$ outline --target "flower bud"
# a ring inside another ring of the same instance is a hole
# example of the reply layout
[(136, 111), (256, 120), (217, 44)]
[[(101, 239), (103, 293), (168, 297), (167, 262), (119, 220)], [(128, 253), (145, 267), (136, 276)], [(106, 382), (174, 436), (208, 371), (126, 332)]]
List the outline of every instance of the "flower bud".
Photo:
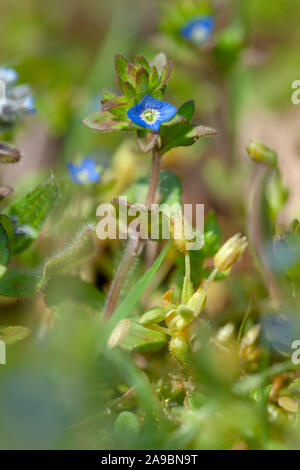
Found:
[(191, 226), (187, 220), (183, 217), (181, 213), (177, 213), (172, 216), (170, 223), (170, 233), (173, 243), (177, 250), (184, 254), (191, 250), (194, 245), (196, 238), (194, 234)]
[(225, 243), (220, 249), (217, 253), (214, 258), (215, 265), (218, 270), (222, 271), (226, 271), (230, 269), (238, 260), (246, 249), (248, 245), (247, 238), (243, 236), (242, 238), (240, 234), (236, 234), (225, 242)]
[(153, 324), (157, 324), (164, 320), (165, 316), (165, 314), (162, 308), (160, 307), (153, 307), (144, 313), (141, 317), (139, 321), (140, 324), (144, 325)]
[(203, 309), (205, 305), (207, 296), (206, 293), (203, 289), (199, 288), (193, 295), (188, 302), (187, 305), (193, 312), (194, 313), (194, 317), (196, 317), (200, 314)]
[(263, 163), (275, 168), (277, 167), (277, 153), (262, 143), (257, 141), (253, 141), (251, 142), (250, 142), (247, 148), (248, 154), (250, 155), (251, 159), (258, 163)]
[(191, 359), (192, 353), (190, 344), (186, 337), (184, 333), (179, 333), (179, 334), (170, 340), (169, 347), (170, 351), (175, 358), (181, 365), (185, 366), (189, 366), (191, 363)]

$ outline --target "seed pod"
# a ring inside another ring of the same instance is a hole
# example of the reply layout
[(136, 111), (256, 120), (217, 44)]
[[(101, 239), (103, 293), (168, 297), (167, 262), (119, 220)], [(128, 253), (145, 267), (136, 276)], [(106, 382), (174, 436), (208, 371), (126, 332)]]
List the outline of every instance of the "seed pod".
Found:
[(186, 367), (191, 365), (192, 355), (191, 347), (189, 342), (186, 337), (185, 333), (181, 332), (183, 333), (180, 333), (170, 340), (169, 347), (170, 351), (174, 357), (181, 365)]

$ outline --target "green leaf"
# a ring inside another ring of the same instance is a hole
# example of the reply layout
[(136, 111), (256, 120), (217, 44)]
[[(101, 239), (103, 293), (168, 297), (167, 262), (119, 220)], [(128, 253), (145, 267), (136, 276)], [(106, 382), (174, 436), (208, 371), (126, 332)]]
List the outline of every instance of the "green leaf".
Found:
[(119, 321), (125, 318), (130, 316), (133, 309), (142, 296), (145, 290), (153, 278), (159, 268), (165, 257), (168, 251), (170, 246), (170, 242), (169, 241), (156, 259), (152, 266), (148, 270), (138, 281), (135, 286), (117, 308), (108, 323), (106, 334), (103, 336), (106, 341)]
[(149, 85), (149, 75), (146, 70), (143, 67), (139, 69), (136, 75), (136, 89), (139, 97), (143, 97), (146, 93), (148, 91)]
[(136, 91), (134, 87), (128, 82), (128, 81), (124, 82), (122, 89), (123, 88), (124, 95), (130, 100), (134, 100), (134, 99), (136, 95)]
[(8, 241), (8, 237), (4, 228), (0, 222), (0, 278), (2, 278), (5, 273), (6, 273), (8, 264), (10, 259), (10, 251)]
[(7, 144), (1, 143), (0, 144), (0, 163), (15, 163), (19, 162), (21, 158), (21, 154), (20, 151), (13, 147)]
[(119, 130), (129, 130), (128, 122), (123, 121), (115, 119), (111, 114), (112, 113), (99, 111), (88, 116), (82, 121), (85, 126), (93, 130), (101, 132), (105, 132)]
[(116, 72), (118, 77), (120, 81), (127, 81), (129, 80), (128, 71), (128, 65), (129, 63), (127, 59), (123, 56), (119, 54), (116, 54), (114, 57), (114, 63)]
[(37, 270), (33, 271), (29, 270), (9, 269), (4, 277), (0, 281), (0, 295), (11, 297), (28, 297), (32, 296), (40, 290), (45, 287), (50, 278), (56, 273), (61, 272), (65, 269), (70, 269), (77, 264), (82, 262), (94, 252), (94, 245), (93, 241), (94, 231), (94, 227), (88, 226), (81, 231), (72, 244), (56, 255), (49, 259)]
[(203, 126), (196, 126), (184, 121), (183, 121), (170, 126), (162, 126), (160, 133), (162, 141), (161, 152), (165, 153), (173, 148), (176, 148), (182, 146), (188, 146), (192, 145), (201, 138), (208, 136), (217, 135), (217, 130)]
[(122, 440), (127, 439), (138, 434), (140, 430), (140, 425), (137, 417), (134, 413), (127, 411), (122, 411), (115, 420), (114, 425), (114, 431)]
[(140, 55), (139, 54), (136, 58), (136, 65), (140, 67), (143, 67), (147, 72), (148, 74), (150, 71), (150, 66), (147, 60), (144, 56)]
[(157, 68), (158, 67), (153, 66), (151, 69), (149, 79), (149, 85), (151, 90), (155, 90), (157, 87), (159, 83), (159, 74)]
[(178, 110), (177, 114), (181, 115), (183, 117), (188, 121), (189, 121), (192, 119), (194, 112), (195, 108), (195, 104), (193, 100), (191, 100), (186, 102), (178, 109)]
[(90, 283), (82, 280), (79, 276), (66, 274), (67, 275), (57, 275), (51, 278), (46, 288), (45, 300), (48, 307), (55, 307), (61, 303), (66, 301), (66, 299), (70, 299), (74, 302), (84, 305), (92, 313), (101, 313), (103, 307), (105, 302), (105, 298), (104, 294)]
[(160, 78), (160, 82), (158, 87), (157, 88), (158, 90), (162, 88), (163, 86), (167, 84), (168, 81), (171, 74), (174, 63), (173, 61), (169, 61), (162, 71)]
[(160, 200), (160, 204), (167, 204), (171, 206), (172, 204), (176, 204), (180, 203), (182, 192), (182, 187), (180, 179), (173, 173), (167, 170), (161, 170), (159, 177), (159, 182), (158, 186), (161, 198)]
[(58, 189), (53, 176), (47, 182), (39, 184), (32, 190), (18, 199), (8, 208), (7, 213), (13, 223), (15, 235), (12, 243), (10, 246), (12, 253), (20, 252), (27, 248), (38, 236), (41, 229), (48, 215), (53, 208), (57, 200), (58, 194)]
[(18, 342), (27, 338), (30, 333), (30, 329), (26, 327), (20, 326), (0, 326), (0, 340), (5, 342), (5, 344), (10, 345), (14, 344)]
[(159, 331), (154, 330), (146, 327), (134, 321), (127, 319), (126, 321), (130, 322), (130, 326), (128, 331), (126, 335), (119, 344), (124, 349), (130, 351), (136, 350), (143, 353), (148, 352), (152, 352), (157, 351), (163, 348), (167, 342), (167, 338), (165, 334)]

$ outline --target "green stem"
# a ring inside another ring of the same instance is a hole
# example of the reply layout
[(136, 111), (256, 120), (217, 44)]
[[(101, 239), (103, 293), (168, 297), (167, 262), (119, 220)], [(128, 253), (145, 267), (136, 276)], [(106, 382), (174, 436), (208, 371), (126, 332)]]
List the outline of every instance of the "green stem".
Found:
[[(104, 316), (107, 320), (112, 315), (116, 307), (125, 279), (141, 249), (143, 241), (140, 237), (136, 239), (131, 239), (128, 244), (116, 275), (113, 281), (108, 296), (104, 312)], [(160, 166), (160, 153), (157, 147), (153, 148), (152, 163), (152, 170), (148, 192), (145, 204), (150, 209), (151, 204), (155, 203), (155, 199), (159, 176)]]

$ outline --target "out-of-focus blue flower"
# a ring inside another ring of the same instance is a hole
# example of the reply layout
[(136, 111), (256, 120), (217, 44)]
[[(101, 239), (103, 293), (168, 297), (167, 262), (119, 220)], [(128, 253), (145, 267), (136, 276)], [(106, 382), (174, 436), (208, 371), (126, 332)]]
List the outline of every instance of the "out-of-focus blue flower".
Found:
[(215, 22), (213, 17), (208, 15), (204, 15), (206, 16), (201, 16), (190, 20), (181, 28), (180, 33), (183, 38), (188, 41), (198, 46), (200, 46), (207, 42), (210, 38), (213, 32)]
[(167, 102), (161, 101), (148, 94), (143, 97), (143, 98), (140, 102), (129, 109), (127, 113), (128, 117), (135, 123), (142, 127), (145, 127), (157, 132), (159, 131), (161, 123), (167, 121), (171, 118), (176, 114), (177, 110), (174, 106)]
[(99, 181), (101, 177), (100, 172), (93, 158), (89, 157), (85, 157), (78, 165), (72, 162), (68, 162), (67, 165), (68, 170), (71, 177), (74, 182), (82, 185)]
[(289, 313), (283, 314), (268, 314), (263, 316), (261, 320), (261, 335), (265, 344), (274, 351), (283, 355), (292, 355), (292, 344), (294, 340), (299, 339), (299, 322), (295, 315)]
[(25, 98), (23, 102), (23, 107), (25, 112), (30, 114), (34, 114), (36, 111), (34, 104), (34, 97), (31, 95)]
[(35, 113), (34, 100), (31, 90), (27, 85), (17, 85), (15, 83), (18, 79), (18, 75), (15, 70), (3, 67), (0, 67), (0, 80), (5, 84), (1, 88), (2, 95), (0, 97), (0, 123), (7, 125), (11, 125), (16, 122), (17, 118), (25, 114), (31, 114)]
[(0, 67), (0, 80), (4, 81), (6, 85), (7, 84), (11, 84), (14, 83), (18, 80), (18, 76), (17, 72), (13, 69), (12, 68)]

